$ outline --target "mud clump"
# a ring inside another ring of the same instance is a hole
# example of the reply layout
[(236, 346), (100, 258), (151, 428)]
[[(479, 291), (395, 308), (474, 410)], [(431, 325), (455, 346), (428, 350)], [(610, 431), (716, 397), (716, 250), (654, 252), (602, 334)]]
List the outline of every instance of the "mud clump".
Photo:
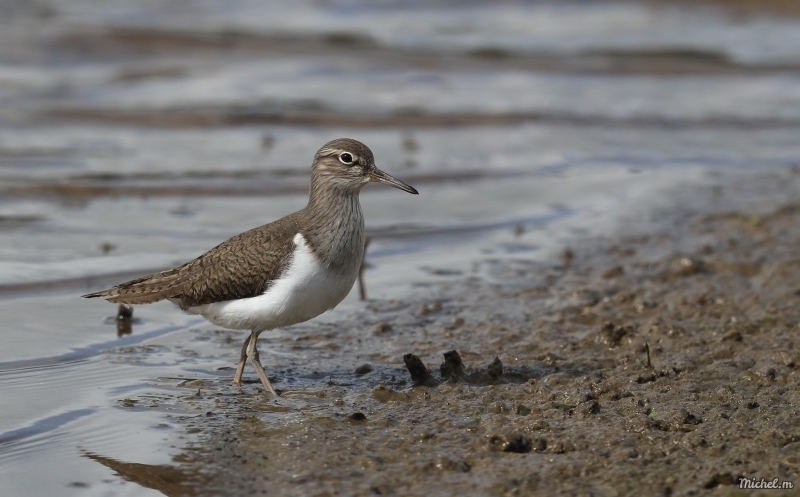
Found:
[(631, 326), (620, 326), (608, 321), (602, 326), (596, 339), (598, 342), (611, 347), (618, 347), (622, 342), (626, 338), (629, 344), (632, 338), (635, 333), (635, 329)]
[(443, 379), (456, 381), (463, 380), (466, 376), (464, 365), (458, 352), (454, 350), (444, 353), (445, 360), (440, 366), (440, 373)]
[(428, 369), (419, 357), (413, 354), (407, 354), (403, 356), (403, 360), (411, 376), (414, 385), (424, 385), (433, 386), (438, 383), (431, 375)]
[[(533, 450), (534, 444), (528, 436), (520, 433), (508, 433), (504, 434), (493, 434), (488, 436), (486, 443), (489, 450), (506, 452), (521, 453), (527, 453)], [(546, 448), (546, 441), (537, 445), (537, 448), (540, 447)]]
[(414, 385), (435, 386), (442, 382), (465, 383), (473, 385), (484, 385), (502, 382), (518, 382), (522, 379), (527, 379), (526, 371), (520, 371), (508, 377), (504, 376), (504, 367), (498, 356), (484, 369), (474, 369), (467, 371), (458, 352), (452, 350), (444, 353), (444, 361), (440, 366), (441, 381), (433, 378), (427, 368), (415, 354), (406, 354), (403, 358)]
[(496, 357), (490, 364), (487, 368), (487, 374), (493, 381), (497, 381), (503, 374), (503, 367), (502, 363), (499, 358), (500, 357)]

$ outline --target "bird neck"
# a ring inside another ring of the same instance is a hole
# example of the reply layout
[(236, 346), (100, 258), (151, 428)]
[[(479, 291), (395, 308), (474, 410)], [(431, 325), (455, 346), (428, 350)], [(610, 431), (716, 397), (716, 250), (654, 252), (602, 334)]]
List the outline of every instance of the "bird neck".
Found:
[(364, 238), (364, 221), (358, 196), (358, 192), (348, 191), (337, 187), (318, 188), (312, 183), (311, 193), (309, 202), (304, 210), (308, 228), (304, 234), (315, 252), (326, 268), (343, 267), (356, 262), (360, 265), (363, 256)]

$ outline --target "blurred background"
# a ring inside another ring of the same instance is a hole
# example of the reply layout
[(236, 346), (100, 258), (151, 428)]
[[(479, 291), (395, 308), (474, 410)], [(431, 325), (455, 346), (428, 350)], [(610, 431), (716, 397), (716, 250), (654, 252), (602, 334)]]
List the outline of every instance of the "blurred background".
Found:
[[(142, 495), (151, 491), (131, 485), (81, 455), (88, 451), (153, 464), (168, 461), (180, 443), (170, 417), (181, 408), (173, 399), (177, 378), (229, 377), (241, 335), (209, 336), (213, 327), (165, 304), (136, 308), (133, 329), (117, 330), (114, 305), (79, 300), (78, 295), (190, 259), (232, 235), (290, 213), (306, 204), (311, 159), (321, 144), (338, 137), (354, 137), (372, 147), (379, 167), (420, 189), (419, 198), (373, 184), (361, 193), (371, 243), (366, 288), (371, 299), (400, 299), (426, 282), (467, 276), (488, 277), (480, 264), (489, 258), (548, 258), (579, 236), (602, 236), (660, 206), (668, 209), (675, 189), (692, 184), (719, 188), (729, 178), (800, 165), (800, 3), (793, 1), (636, 1), (422, 2), (310, 1), (0, 0), (0, 331), (0, 494)], [(324, 319), (342, 319), (362, 307), (356, 292)], [(150, 407), (135, 406), (134, 397), (155, 399)]]

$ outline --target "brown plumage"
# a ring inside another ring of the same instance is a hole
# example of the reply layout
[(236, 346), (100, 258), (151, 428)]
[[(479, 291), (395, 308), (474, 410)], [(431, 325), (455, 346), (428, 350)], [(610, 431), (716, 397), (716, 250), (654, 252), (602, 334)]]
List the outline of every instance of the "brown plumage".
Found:
[(144, 304), (168, 300), (191, 312), (200, 314), (218, 325), (235, 329), (251, 329), (251, 334), (243, 347), (234, 381), (240, 383), (245, 359), (249, 357), (265, 386), (275, 393), (261, 366), (255, 345), (259, 332), (307, 320), (338, 304), (351, 289), (362, 260), (364, 249), (364, 222), (358, 197), (361, 188), (371, 181), (384, 183), (414, 194), (416, 190), (376, 168), (372, 152), (362, 143), (349, 139), (338, 139), (327, 143), (315, 154), (309, 200), (306, 207), (281, 219), (234, 236), (195, 259), (178, 267), (126, 282), (104, 291), (83, 295), (87, 298), (101, 297), (115, 303)]
[(136, 304), (146, 304), (168, 299), (173, 300), (184, 310), (197, 305), (256, 296), (265, 292), (271, 282), (279, 277), (290, 261), (294, 248), (292, 240), (296, 233), (300, 232), (299, 211), (272, 223), (255, 228), (230, 238), (199, 257), (181, 266), (123, 283), (107, 290), (86, 295), (85, 298), (102, 297), (113, 303)]

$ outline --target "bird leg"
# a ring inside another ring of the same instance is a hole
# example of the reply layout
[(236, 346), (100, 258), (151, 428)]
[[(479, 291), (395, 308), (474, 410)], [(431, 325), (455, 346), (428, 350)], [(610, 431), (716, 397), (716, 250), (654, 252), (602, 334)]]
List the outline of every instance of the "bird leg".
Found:
[(241, 380), (246, 362), (248, 346), (253, 336), (252, 334), (248, 336), (243, 345), (240, 357), (235, 376), (233, 382), (237, 385), (241, 385)]
[(251, 363), (258, 374), (265, 388), (274, 395), (279, 396), (272, 386), (260, 363), (259, 354), (256, 347), (257, 337), (257, 333), (252, 333), (247, 346), (247, 355), (250, 359)]

